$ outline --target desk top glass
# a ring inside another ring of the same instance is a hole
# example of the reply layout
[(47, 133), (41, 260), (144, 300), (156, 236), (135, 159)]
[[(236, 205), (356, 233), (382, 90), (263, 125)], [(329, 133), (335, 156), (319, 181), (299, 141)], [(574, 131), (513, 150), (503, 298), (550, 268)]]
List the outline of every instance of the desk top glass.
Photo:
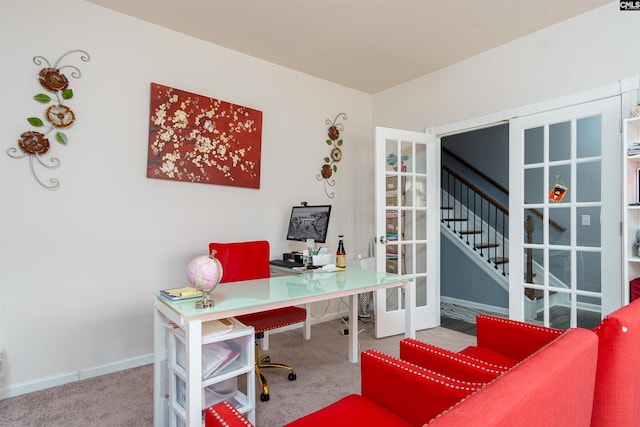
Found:
[(195, 304), (198, 299), (193, 299), (173, 301), (163, 296), (158, 291), (154, 293), (159, 301), (165, 304), (178, 314), (184, 318), (213, 315), (234, 316), (274, 308), (307, 303), (361, 293), (393, 286), (397, 286), (408, 279), (400, 275), (390, 273), (359, 269), (350, 267), (344, 271), (332, 272), (325, 272), (317, 270), (290, 275), (269, 278), (219, 284), (211, 294), (210, 298), (214, 301), (213, 307), (206, 309), (195, 308)]

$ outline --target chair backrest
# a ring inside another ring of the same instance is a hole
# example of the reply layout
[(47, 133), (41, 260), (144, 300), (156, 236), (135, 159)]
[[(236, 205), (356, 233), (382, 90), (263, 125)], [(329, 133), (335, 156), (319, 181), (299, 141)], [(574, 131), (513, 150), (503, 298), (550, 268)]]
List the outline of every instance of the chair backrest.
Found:
[(209, 243), (209, 253), (215, 250), (215, 258), (219, 260), (223, 268), (223, 275), (221, 283), (225, 283), (243, 280), (249, 280), (270, 277), (270, 249), (268, 241), (259, 241), (235, 242), (227, 243), (213, 242)]
[(640, 426), (640, 298), (605, 317), (601, 323), (594, 329), (599, 339), (598, 361), (592, 421), (591, 427), (635, 427)]

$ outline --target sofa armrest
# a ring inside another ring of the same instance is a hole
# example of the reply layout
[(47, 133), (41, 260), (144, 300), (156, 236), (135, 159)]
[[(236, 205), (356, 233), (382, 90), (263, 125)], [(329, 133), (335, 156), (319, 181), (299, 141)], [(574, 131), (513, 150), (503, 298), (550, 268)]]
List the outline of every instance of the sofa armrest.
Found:
[[(493, 316), (485, 315), (478, 315), (476, 319), (477, 335), (477, 347), (484, 350), (488, 350), (508, 357), (517, 361), (521, 361), (561, 335), (564, 331), (558, 329), (535, 325)], [(473, 355), (473, 352), (466, 349), (461, 352), (468, 355)]]
[(593, 408), (592, 427), (633, 426), (640, 426), (640, 300), (636, 300), (606, 316), (603, 320), (594, 330), (599, 339), (598, 365), (596, 372), (596, 383)]
[(361, 395), (391, 412), (399, 415), (413, 425), (421, 425), (427, 422), (437, 414), (448, 408), (473, 392), (484, 386), (484, 383), (461, 381), (373, 350), (367, 350), (361, 354)]
[(222, 402), (211, 407), (205, 410), (205, 427), (253, 427), (253, 424), (248, 421), (237, 409), (227, 402)]
[(507, 371), (509, 367), (501, 365), (490, 363), (483, 360), (462, 354), (457, 353), (413, 339), (408, 338), (400, 341), (400, 358), (406, 361), (460, 380), (472, 382), (488, 382)]

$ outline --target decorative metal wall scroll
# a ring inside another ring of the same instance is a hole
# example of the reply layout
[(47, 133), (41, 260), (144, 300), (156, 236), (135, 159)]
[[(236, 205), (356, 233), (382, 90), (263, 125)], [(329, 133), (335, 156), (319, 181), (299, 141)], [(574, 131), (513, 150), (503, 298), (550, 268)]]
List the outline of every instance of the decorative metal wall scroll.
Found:
[(69, 80), (62, 70), (67, 68), (71, 69), (71, 77), (80, 78), (82, 72), (75, 66), (71, 65), (59, 66), (63, 58), (72, 53), (80, 53), (80, 59), (84, 62), (88, 62), (90, 58), (89, 54), (82, 50), (71, 50), (60, 56), (52, 67), (46, 58), (39, 56), (33, 57), (33, 62), (39, 66), (47, 64), (39, 73), (39, 81), (42, 87), (52, 94), (54, 98), (46, 93), (38, 93), (32, 98), (43, 104), (53, 103), (44, 111), (45, 121), (37, 117), (30, 117), (26, 120), (34, 127), (38, 128), (48, 126), (43, 132), (39, 132), (31, 130), (22, 133), (18, 142), (19, 151), (14, 147), (8, 148), (7, 153), (11, 158), (20, 159), (28, 156), (32, 174), (40, 185), (49, 190), (57, 190), (60, 186), (59, 180), (55, 178), (50, 178), (47, 184), (38, 177), (35, 168), (36, 163), (48, 169), (57, 169), (61, 164), (57, 157), (44, 158), (45, 154), (49, 152), (50, 144), (46, 136), (55, 129), (55, 140), (61, 144), (66, 145), (68, 141), (66, 134), (60, 130), (72, 126), (76, 118), (74, 111), (64, 103), (75, 95), (69, 85)]
[(335, 179), (332, 178), (333, 174), (338, 172), (337, 163), (341, 161), (342, 157), (342, 151), (340, 147), (343, 145), (343, 140), (339, 139), (340, 135), (340, 132), (344, 130), (344, 127), (342, 123), (337, 123), (338, 119), (342, 117), (343, 121), (347, 119), (347, 115), (344, 113), (339, 113), (332, 122), (329, 118), (324, 122), (329, 126), (328, 131), (328, 138), (325, 143), (333, 148), (331, 148), (330, 156), (324, 158), (325, 164), (322, 166), (320, 174), (316, 177), (319, 182), (324, 180), (325, 192), (330, 199), (336, 195), (332, 192), (329, 192), (328, 187), (332, 187), (335, 186)]

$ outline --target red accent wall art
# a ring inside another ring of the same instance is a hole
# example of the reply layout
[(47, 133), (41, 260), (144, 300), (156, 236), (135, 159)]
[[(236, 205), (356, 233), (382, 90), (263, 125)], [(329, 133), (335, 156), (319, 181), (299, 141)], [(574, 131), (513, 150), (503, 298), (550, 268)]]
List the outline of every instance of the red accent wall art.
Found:
[(262, 122), (262, 112), (257, 110), (154, 83), (151, 83), (147, 178), (153, 178), (253, 188), (260, 188), (260, 169)]

